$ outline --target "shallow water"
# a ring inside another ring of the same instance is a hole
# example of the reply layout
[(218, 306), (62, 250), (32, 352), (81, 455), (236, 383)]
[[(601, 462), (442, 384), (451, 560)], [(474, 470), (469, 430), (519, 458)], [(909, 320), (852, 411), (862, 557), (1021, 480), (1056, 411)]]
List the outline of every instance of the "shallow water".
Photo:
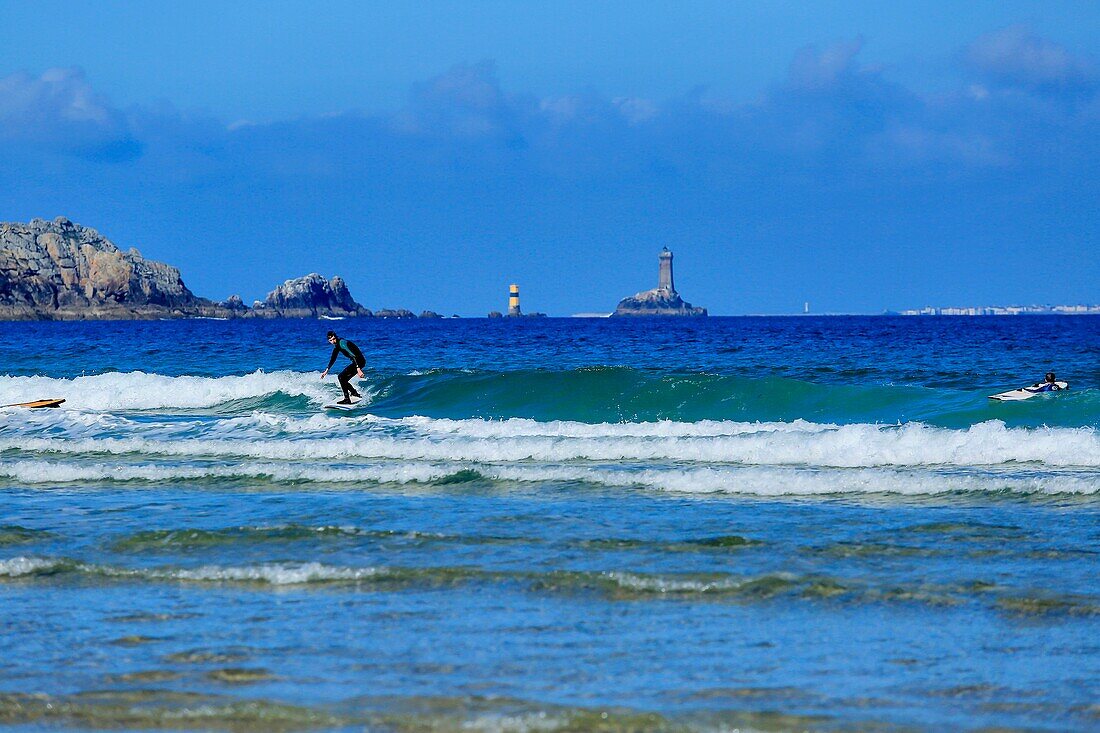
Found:
[[(398, 730), (777, 730), (999, 728), (1084, 731), (1098, 727), (1100, 521), (1100, 318), (714, 318), (702, 320), (346, 321), (335, 325), (367, 354), (366, 408), (346, 415), (320, 411), (339, 391), (316, 377), (327, 360), (326, 323), (303, 321), (0, 324), (0, 403), (58, 396), (68, 400), (58, 411), (0, 410), (0, 596), (6, 629), (0, 640), (0, 723), (11, 727)], [(1037, 380), (1050, 368), (1072, 384), (1069, 392), (1014, 404), (992, 403), (985, 395)]]

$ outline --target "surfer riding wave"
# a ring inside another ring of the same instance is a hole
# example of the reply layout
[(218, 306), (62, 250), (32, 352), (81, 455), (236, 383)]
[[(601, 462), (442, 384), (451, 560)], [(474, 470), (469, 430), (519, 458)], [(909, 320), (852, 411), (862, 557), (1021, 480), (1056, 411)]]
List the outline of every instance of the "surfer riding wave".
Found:
[(350, 379), (354, 375), (364, 379), (364, 374), (362, 370), (366, 363), (364, 356), (358, 347), (352, 342), (346, 339), (342, 339), (333, 331), (328, 331), (327, 340), (333, 347), (329, 363), (321, 375), (321, 379), (325, 378), (341, 353), (348, 357), (352, 362), (339, 373), (338, 378), (343, 394), (343, 399), (336, 404), (351, 405), (352, 401), (351, 397), (361, 398), (360, 394), (352, 385)]

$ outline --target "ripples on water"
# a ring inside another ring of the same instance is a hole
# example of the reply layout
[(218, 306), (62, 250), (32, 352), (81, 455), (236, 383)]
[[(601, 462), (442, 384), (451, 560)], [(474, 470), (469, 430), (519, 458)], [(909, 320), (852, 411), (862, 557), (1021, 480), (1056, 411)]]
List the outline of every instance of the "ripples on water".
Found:
[[(370, 358), (364, 411), (333, 416), (318, 409), (338, 391), (316, 377), (328, 356), (321, 325), (304, 321), (245, 323), (10, 324), (0, 355), (0, 404), (43, 396), (66, 396), (64, 410), (0, 410), (0, 595), (9, 625), (0, 639), (0, 723), (88, 728), (622, 730), (745, 729), (774, 730), (986, 726), (1088, 730), (1100, 723), (1092, 689), (1097, 678), (1100, 447), (1099, 320), (1084, 317), (979, 319), (713, 319), (689, 322), (536, 321), (342, 324)], [(1031, 381), (1052, 367), (1072, 383), (1070, 393), (995, 405), (985, 395)]]

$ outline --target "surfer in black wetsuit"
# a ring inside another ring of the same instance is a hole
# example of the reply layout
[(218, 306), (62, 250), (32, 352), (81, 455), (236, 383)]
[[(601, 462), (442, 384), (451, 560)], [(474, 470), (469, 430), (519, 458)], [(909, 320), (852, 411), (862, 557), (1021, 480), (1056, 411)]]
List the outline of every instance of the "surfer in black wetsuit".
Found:
[(328, 365), (321, 375), (321, 379), (325, 378), (340, 354), (344, 353), (352, 362), (339, 373), (338, 378), (344, 398), (336, 404), (352, 404), (351, 396), (358, 398), (362, 397), (350, 382), (352, 375), (356, 375), (360, 378), (365, 378), (362, 369), (365, 365), (365, 359), (359, 348), (351, 341), (339, 338), (334, 331), (328, 331), (327, 336), (328, 342), (334, 346)]
[(1039, 392), (1058, 391), (1062, 389), (1056, 382), (1056, 376), (1054, 372), (1049, 372), (1045, 375), (1044, 382), (1025, 388), (1023, 388), (1030, 392)]

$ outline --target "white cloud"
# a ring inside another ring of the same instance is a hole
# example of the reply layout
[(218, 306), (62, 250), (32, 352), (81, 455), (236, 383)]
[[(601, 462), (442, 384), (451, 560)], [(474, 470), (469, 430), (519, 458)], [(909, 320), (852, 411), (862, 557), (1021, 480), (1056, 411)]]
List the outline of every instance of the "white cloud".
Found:
[(1096, 63), (1072, 53), (1064, 47), (1037, 35), (1023, 25), (1013, 25), (983, 36), (970, 45), (966, 52), (966, 57), (970, 64), (980, 72), (1001, 82), (1035, 86), (1063, 86), (1095, 83), (1097, 76)]
[(110, 105), (104, 96), (96, 92), (79, 68), (57, 68), (47, 70), (36, 77), (22, 71), (0, 78), (0, 140), (46, 146), (92, 157), (131, 157), (136, 149), (125, 115)]

